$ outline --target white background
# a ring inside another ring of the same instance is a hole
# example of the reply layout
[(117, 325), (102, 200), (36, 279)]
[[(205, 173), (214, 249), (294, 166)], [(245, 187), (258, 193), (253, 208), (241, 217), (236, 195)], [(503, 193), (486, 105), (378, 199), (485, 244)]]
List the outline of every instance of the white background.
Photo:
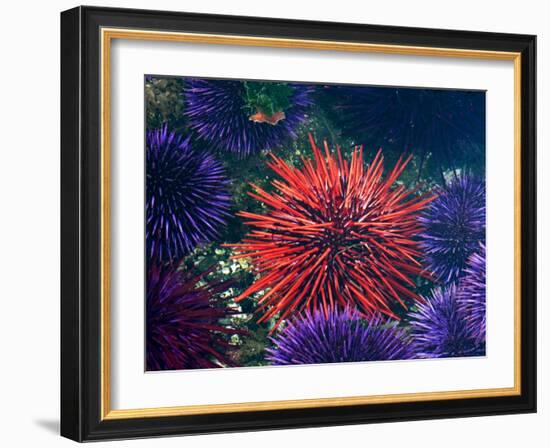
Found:
[[(72, 442), (58, 438), (59, 386), (59, 11), (77, 4), (69, 1), (31, 2), (11, 2), (3, 6), (0, 121), (2, 130), (0, 157), (1, 222), (0, 249), (2, 254), (0, 315), (1, 380), (0, 379), (2, 431), (0, 439), (5, 446), (69, 446)], [(199, 2), (159, 1), (89, 1), (88, 4), (538, 34), (538, 129), (539, 163), (539, 414), (120, 442), (109, 446), (181, 446), (199, 447), (299, 446), (304, 444), (331, 447), (342, 443), (350, 446), (462, 447), (469, 446), (546, 446), (550, 438), (550, 397), (543, 374), (547, 371), (542, 345), (550, 346), (550, 334), (540, 323), (550, 318), (542, 299), (548, 294), (550, 240), (542, 229), (548, 228), (549, 208), (544, 194), (549, 188), (549, 157), (544, 152), (545, 124), (550, 120), (548, 89), (544, 86), (549, 58), (545, 37), (550, 33), (544, 1), (483, 2), (466, 0), (446, 4), (440, 1), (357, 2), (356, 0), (339, 0), (338, 2), (300, 2), (279, 0), (277, 2), (202, 0)]]
[[(302, 399), (513, 387), (514, 233), (514, 205), (513, 62), (332, 52), (269, 48), (253, 49), (234, 46), (218, 46), (176, 43), (115, 40), (111, 48), (112, 162), (112, 315), (112, 408), (117, 409)], [(437, 360), (357, 363), (272, 368), (222, 369), (145, 373), (143, 369), (144, 357), (144, 307), (140, 306), (144, 296), (144, 174), (143, 89), (144, 75), (150, 73), (175, 75), (327, 82), (366, 83), (377, 85), (402, 85), (486, 90), (487, 112), (487, 304), (488, 306), (487, 357)], [(345, 378), (345, 381), (326, 381), (331, 378)]]

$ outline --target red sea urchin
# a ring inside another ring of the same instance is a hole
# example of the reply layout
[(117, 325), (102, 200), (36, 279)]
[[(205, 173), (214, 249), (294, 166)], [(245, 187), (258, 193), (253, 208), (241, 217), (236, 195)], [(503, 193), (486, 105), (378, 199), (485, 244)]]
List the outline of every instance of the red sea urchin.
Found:
[(413, 278), (423, 272), (419, 262), (418, 244), (414, 238), (420, 231), (417, 213), (433, 198), (423, 195), (415, 195), (403, 185), (394, 185), (410, 159), (399, 159), (391, 172), (383, 179), (383, 157), (380, 150), (366, 169), (363, 163), (362, 146), (354, 149), (350, 162), (344, 160), (339, 147), (335, 158), (325, 142), (325, 157), (310, 136), (315, 161), (303, 159), (303, 168), (299, 169), (290, 166), (283, 160), (273, 155), (269, 167), (281, 178), (271, 183), (279, 192), (269, 193), (253, 184), (256, 193), (250, 193), (252, 197), (264, 203), (269, 210), (263, 215), (243, 211), (239, 213), (253, 229), (241, 244), (231, 245), (237, 252), (236, 258), (250, 257), (260, 277), (235, 300), (241, 300), (255, 293), (266, 291), (259, 299), (262, 322), (279, 314), (277, 325), (291, 314), (308, 309), (312, 311), (321, 310), (327, 315), (330, 309), (352, 307), (369, 316), (380, 313), (396, 318), (391, 308), (397, 304), (406, 309), (405, 299), (419, 300)]

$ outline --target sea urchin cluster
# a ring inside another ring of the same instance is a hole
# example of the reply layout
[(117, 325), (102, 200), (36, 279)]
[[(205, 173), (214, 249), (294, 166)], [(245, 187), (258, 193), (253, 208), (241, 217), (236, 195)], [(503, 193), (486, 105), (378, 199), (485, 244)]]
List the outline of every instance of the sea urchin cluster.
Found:
[[(219, 367), (335, 363), (477, 356), (486, 354), (485, 182), (485, 92), (419, 88), (307, 84), (298, 82), (195, 78), (149, 75), (145, 77), (146, 109), (146, 189), (145, 193), (146, 281), (145, 363), (147, 371), (215, 368)], [(339, 141), (344, 149), (315, 144), (312, 133)], [(363, 151), (361, 144), (381, 151)]]
[(421, 235), (427, 269), (433, 273), (436, 279), (445, 284), (457, 281), (461, 276), (469, 258), (478, 248), (480, 243), (485, 240), (485, 218), (486, 214), (485, 187), (484, 183), (468, 175), (464, 174), (452, 179), (445, 187), (441, 187), (436, 190), (437, 197), (424, 212), (420, 219), (424, 229)]
[(354, 149), (350, 162), (343, 159), (339, 147), (335, 158), (326, 144), (324, 156), (310, 136), (315, 161), (304, 159), (302, 169), (291, 167), (283, 160), (273, 155), (269, 166), (281, 178), (272, 182), (278, 192), (270, 193), (256, 186), (251, 196), (266, 204), (267, 210), (263, 215), (243, 211), (238, 214), (247, 219), (246, 223), (254, 228), (243, 240), (242, 244), (232, 245), (238, 253), (235, 258), (249, 257), (260, 276), (236, 301), (261, 291), (268, 291), (259, 298), (260, 310), (265, 310), (260, 322), (280, 314), (277, 325), (291, 314), (308, 309), (314, 311), (320, 309), (327, 315), (331, 308), (355, 307), (369, 316), (379, 313), (396, 317), (391, 307), (396, 304), (406, 308), (404, 299), (418, 300), (413, 278), (423, 271), (417, 259), (420, 255), (415, 237), (420, 229), (417, 213), (433, 198), (414, 194), (403, 185), (396, 185), (396, 181), (409, 161), (399, 159), (394, 168), (383, 178), (383, 157), (380, 150), (366, 170), (363, 163), (362, 147)]
[(160, 129), (147, 132), (146, 165), (146, 236), (148, 257), (166, 262), (171, 262), (190, 253), (197, 244), (210, 241), (218, 237), (225, 223), (231, 199), (228, 193), (228, 181), (225, 176), (223, 166), (211, 154), (195, 152), (191, 147), (189, 139), (171, 132), (166, 126)]
[[(148, 270), (146, 306), (146, 367), (148, 371), (186, 369), (211, 368), (234, 365), (232, 361), (225, 353), (231, 346), (222, 335), (235, 334), (239, 331), (220, 325), (219, 320), (230, 314), (230, 310), (216, 304), (216, 295), (227, 289), (227, 284), (222, 283), (210, 284), (203, 282), (210, 270), (196, 276), (156, 265), (151, 265)], [(203, 285), (197, 285), (202, 280)]]
[(275, 346), (267, 349), (268, 354), (267, 358), (273, 365), (284, 365), (394, 360), (409, 359), (413, 357), (413, 352), (405, 331), (392, 326), (384, 325), (384, 321), (379, 317), (373, 319), (369, 322), (362, 320), (356, 312), (347, 309), (340, 311), (331, 311), (327, 317), (321, 311), (313, 312), (307, 311), (295, 319), (276, 337), (270, 339)]
[(247, 109), (246, 97), (247, 93), (245, 83), (237, 80), (213, 80), (192, 78), (187, 80), (187, 84), (185, 92), (186, 102), (186, 114), (189, 119), (190, 127), (197, 132), (199, 136), (210, 143), (215, 149), (230, 151), (241, 156), (247, 156), (258, 151), (271, 148), (280, 144), (290, 137), (295, 137), (298, 126), (306, 120), (308, 110), (312, 103), (311, 93), (313, 89), (305, 85), (292, 83), (287, 84), (291, 91), (288, 101), (289, 105), (284, 112), (280, 111), (276, 120), (267, 119), (262, 121), (256, 120)]

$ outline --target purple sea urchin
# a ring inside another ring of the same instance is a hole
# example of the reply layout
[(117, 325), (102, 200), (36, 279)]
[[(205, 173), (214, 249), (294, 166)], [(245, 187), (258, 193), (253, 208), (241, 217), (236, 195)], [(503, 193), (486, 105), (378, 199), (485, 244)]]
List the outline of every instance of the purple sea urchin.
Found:
[(187, 80), (187, 85), (185, 90), (186, 104), (186, 113), (189, 118), (190, 127), (196, 131), (200, 137), (209, 142), (215, 149), (231, 151), (244, 157), (263, 149), (269, 149), (282, 143), (289, 137), (296, 137), (296, 128), (307, 119), (307, 111), (312, 104), (311, 94), (314, 89), (309, 86), (292, 83), (287, 84), (291, 91), (289, 98), (289, 107), (279, 114), (277, 120), (268, 119), (264, 122), (252, 119), (252, 114), (247, 110), (245, 98), (246, 94), (244, 82), (232, 80), (216, 80), (192, 78)]
[(439, 358), (473, 356), (479, 356), (484, 354), (484, 345), (477, 343), (474, 336), (468, 327), (466, 318), (460, 309), (458, 299), (458, 289), (456, 285), (452, 285), (447, 288), (437, 288), (433, 290), (430, 298), (424, 303), (418, 304), (418, 310), (411, 314), (411, 331), (414, 345), (418, 356), (425, 358)]
[(148, 268), (146, 308), (146, 367), (147, 371), (208, 368), (227, 366), (233, 366), (233, 362), (225, 353), (231, 346), (223, 336), (240, 332), (223, 326), (218, 322), (232, 312), (216, 304), (215, 296), (227, 289), (228, 284), (222, 283), (197, 285), (210, 271), (198, 275), (186, 274), (169, 268), (153, 265)]
[(375, 318), (368, 323), (360, 318), (357, 312), (348, 309), (340, 311), (331, 311), (327, 317), (322, 311), (313, 312), (307, 311), (290, 322), (288, 326), (276, 337), (270, 338), (275, 346), (267, 349), (267, 359), (275, 365), (312, 364), (409, 359), (413, 357), (413, 351), (404, 331), (395, 327), (386, 326), (380, 317)]
[(462, 274), (470, 255), (476, 251), (485, 238), (485, 226), (486, 212), (485, 187), (484, 183), (468, 175), (462, 175), (452, 179), (448, 185), (435, 191), (437, 198), (431, 202), (419, 220), (424, 228), (421, 235), (427, 269), (432, 272), (437, 280), (445, 284), (457, 281)]
[(440, 160), (450, 158), (450, 154), (456, 154), (462, 142), (469, 144), (468, 151), (472, 151), (472, 144), (479, 148), (480, 154), (485, 148), (485, 92), (439, 89), (354, 86), (327, 86), (324, 90), (327, 94), (334, 112), (334, 118), (343, 131), (361, 142), (378, 147), (397, 147), (399, 150), (423, 154), (430, 152), (444, 155)]
[(467, 321), (468, 330), (475, 336), (477, 342), (481, 342), (485, 340), (486, 332), (486, 250), (484, 244), (480, 244), (479, 250), (470, 256), (468, 262), (463, 278), (461, 280), (458, 295), (459, 306)]
[(219, 237), (221, 230), (224, 226), (231, 199), (228, 193), (228, 183), (222, 164), (209, 154), (193, 151), (188, 139), (169, 131), (165, 125), (162, 129), (147, 132), (146, 167), (146, 241), (148, 257), (170, 262), (190, 253), (197, 244), (211, 241)]

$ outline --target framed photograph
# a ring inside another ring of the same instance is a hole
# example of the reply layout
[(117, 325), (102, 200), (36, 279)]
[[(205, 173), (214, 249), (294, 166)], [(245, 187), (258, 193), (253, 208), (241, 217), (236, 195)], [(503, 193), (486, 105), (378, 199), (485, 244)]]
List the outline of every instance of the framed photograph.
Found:
[(536, 353), (535, 36), (86, 7), (80, 7), (61, 13), (62, 327), (61, 434), (76, 441), (536, 412)]

